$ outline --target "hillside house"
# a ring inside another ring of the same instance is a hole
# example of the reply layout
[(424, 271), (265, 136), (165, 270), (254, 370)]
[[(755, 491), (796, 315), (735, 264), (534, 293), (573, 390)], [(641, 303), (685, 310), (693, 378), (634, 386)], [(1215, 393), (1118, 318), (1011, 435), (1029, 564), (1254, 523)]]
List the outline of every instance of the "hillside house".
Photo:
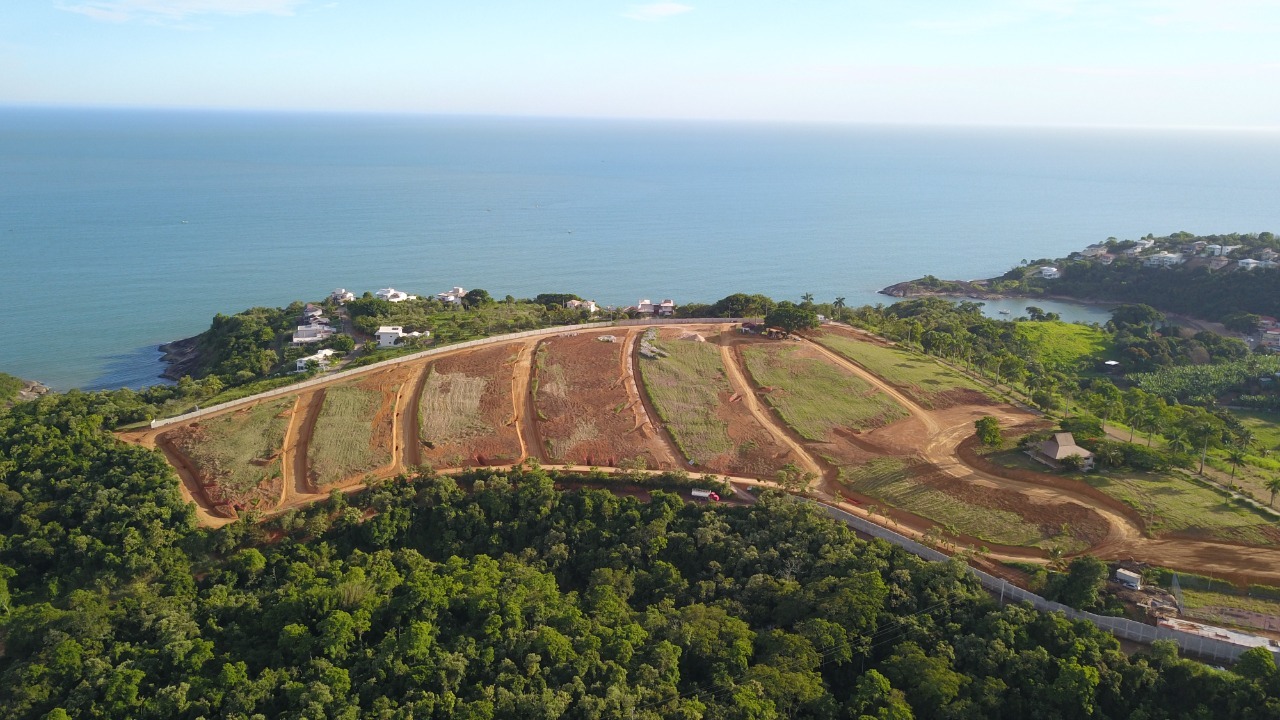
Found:
[(1056, 433), (1051, 439), (1042, 442), (1031, 452), (1032, 457), (1054, 468), (1060, 468), (1063, 460), (1067, 457), (1075, 455), (1083, 458), (1083, 469), (1091, 469), (1093, 465), (1093, 453), (1077, 445), (1072, 434), (1068, 432)]
[(578, 300), (570, 300), (565, 303), (565, 307), (568, 309), (583, 309), (593, 314), (598, 312), (599, 308), (597, 304), (594, 300), (588, 300), (584, 301)]
[(411, 295), (393, 288), (384, 288), (375, 292), (375, 296), (380, 299), (395, 303), (418, 299), (417, 296)]
[(355, 294), (343, 288), (338, 288), (331, 293), (329, 297), (330, 300), (336, 303), (341, 304), (355, 299)]
[(1208, 268), (1212, 271), (1219, 270), (1227, 266), (1231, 262), (1228, 258), (1220, 257), (1214, 257), (1209, 261)]
[(296, 346), (318, 342), (326, 339), (332, 336), (335, 331), (326, 323), (315, 322), (305, 325), (301, 325), (296, 328), (292, 337), (291, 344)]
[(1040, 277), (1046, 279), (1056, 279), (1061, 277), (1061, 272), (1058, 268), (1051, 266), (1041, 266), (1037, 271)]
[(337, 352), (332, 349), (323, 349), (312, 355), (300, 358), (296, 362), (296, 368), (295, 372), (305, 372), (309, 362), (315, 361), (321, 369), (328, 367), (332, 360), (331, 359)]
[(1180, 253), (1170, 253), (1166, 251), (1162, 251), (1155, 254), (1148, 256), (1143, 259), (1143, 265), (1146, 267), (1172, 267), (1181, 264), (1185, 261), (1184, 256)]
[(1099, 243), (1090, 245), (1080, 252), (1080, 255), (1085, 258), (1095, 258), (1107, 253), (1107, 245)]
[(447, 304), (458, 305), (462, 304), (467, 292), (461, 287), (454, 287), (449, 290), (435, 295), (436, 299)]
[(402, 326), (380, 326), (375, 334), (379, 348), (390, 348), (398, 346), (403, 338), (431, 337), (429, 332), (405, 332)]
[(1273, 261), (1280, 260), (1280, 252), (1269, 248), (1265, 248), (1258, 253), (1257, 258), (1264, 261)]
[(1271, 351), (1280, 352), (1280, 329), (1273, 329), (1263, 332), (1260, 338), (1260, 344)]

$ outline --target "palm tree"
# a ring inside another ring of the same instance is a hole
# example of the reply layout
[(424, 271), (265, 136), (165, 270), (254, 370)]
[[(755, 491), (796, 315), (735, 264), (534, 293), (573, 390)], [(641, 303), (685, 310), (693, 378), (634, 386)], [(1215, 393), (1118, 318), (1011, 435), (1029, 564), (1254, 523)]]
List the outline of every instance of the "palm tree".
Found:
[(1169, 449), (1175, 452), (1186, 454), (1191, 452), (1192, 448), (1189, 433), (1184, 429), (1179, 429), (1167, 437), (1167, 442)]
[(815, 296), (811, 293), (804, 293), (801, 297), (802, 299), (802, 303), (808, 304), (812, 304)]
[(837, 297), (834, 301), (832, 305), (833, 309), (843, 309), (846, 305), (846, 297)]
[(1269, 506), (1274, 507), (1274, 500), (1277, 493), (1280, 492), (1280, 474), (1267, 480), (1264, 485), (1266, 489), (1270, 491), (1271, 494)]
[(1246, 454), (1244, 449), (1234, 447), (1228, 450), (1227, 460), (1232, 465), (1231, 480), (1231, 484), (1234, 488), (1234, 480), (1238, 468), (1245, 464)]

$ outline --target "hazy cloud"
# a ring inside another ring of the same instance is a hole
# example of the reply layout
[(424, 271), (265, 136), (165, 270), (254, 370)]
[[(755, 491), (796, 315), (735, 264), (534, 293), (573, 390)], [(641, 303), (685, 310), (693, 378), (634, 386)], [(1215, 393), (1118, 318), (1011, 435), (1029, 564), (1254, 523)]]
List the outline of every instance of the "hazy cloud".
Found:
[(100, 20), (115, 22), (125, 22), (134, 20), (172, 22), (182, 21), (196, 16), (209, 15), (225, 15), (238, 16), (258, 14), (289, 15), (308, 0), (83, 0), (79, 2), (59, 3), (59, 9), (84, 15)]
[(626, 17), (637, 20), (652, 21), (686, 13), (693, 10), (692, 6), (674, 2), (657, 2), (643, 5), (633, 5), (625, 15)]

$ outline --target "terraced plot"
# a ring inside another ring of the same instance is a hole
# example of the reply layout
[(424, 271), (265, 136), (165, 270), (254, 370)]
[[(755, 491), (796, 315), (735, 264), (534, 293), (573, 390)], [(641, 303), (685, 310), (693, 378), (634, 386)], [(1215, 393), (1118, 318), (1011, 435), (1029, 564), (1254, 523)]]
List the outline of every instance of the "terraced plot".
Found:
[(950, 535), (968, 536), (978, 540), (1002, 545), (1045, 548), (1060, 547), (1067, 553), (1082, 549), (1090, 544), (1086, 538), (1076, 536), (1089, 534), (1092, 529), (1071, 526), (1070, 522), (1063, 523), (1060, 517), (1049, 518), (1042, 508), (1026, 508), (1023, 513), (987, 504), (985, 494), (917, 475), (905, 460), (898, 458), (877, 458), (857, 467), (841, 469), (840, 479), (849, 489), (937, 523)]
[(356, 385), (328, 387), (306, 451), (310, 478), (313, 485), (321, 488), (347, 481), (391, 464), (392, 415), (396, 386), (390, 388), (389, 397), (376, 390)]
[(654, 344), (667, 356), (659, 358), (640, 358), (639, 367), (645, 389), (672, 438), (688, 460), (695, 464), (708, 462), (713, 458), (734, 453), (734, 444), (728, 433), (728, 424), (716, 415), (715, 410), (722, 398), (731, 395), (731, 388), (726, 378), (718, 348), (710, 344), (677, 340)]
[(1219, 540), (1236, 543), (1266, 545), (1280, 541), (1280, 529), (1254, 511), (1233, 502), (1217, 492), (1175, 472), (1157, 473), (1117, 473), (1084, 476), (1087, 482), (1139, 511), (1146, 520), (1148, 532), (1156, 536)]
[(778, 444), (769, 432), (756, 421), (735, 395), (726, 374), (719, 348), (712, 343), (680, 338), (678, 334), (669, 331), (654, 345), (666, 356), (658, 358), (641, 357), (638, 365), (646, 392), (663, 424), (686, 459), (696, 467), (722, 473), (774, 477), (777, 471), (794, 460), (789, 449)]
[(519, 437), (514, 426), (511, 390), (513, 347), (495, 346), (437, 360), (431, 363), (419, 403), (419, 436), (423, 446), (422, 454), (425, 462), (437, 467), (456, 467), (513, 463), (520, 459), (522, 452)]
[(861, 431), (882, 427), (907, 416), (906, 411), (891, 399), (865, 382), (833, 364), (810, 348), (788, 343), (742, 345), (741, 353), (750, 374), (765, 393), (766, 402), (805, 440), (822, 442), (837, 428), (848, 428)]
[(814, 337), (817, 342), (861, 366), (899, 388), (922, 406), (929, 409), (941, 409), (963, 404), (985, 404), (992, 401), (980, 385), (961, 374), (931, 359), (886, 346), (858, 339), (838, 331), (826, 331)]
[(170, 443), (189, 460), (197, 475), (199, 484), (212, 505), (246, 509), (274, 507), (280, 497), (282, 474), (282, 446), (296, 397), (290, 397), (263, 403), (238, 411), (181, 427), (165, 433), (163, 441)]
[(616, 333), (576, 333), (550, 338), (540, 344), (534, 360), (535, 384), (534, 396), (536, 423), (548, 457), (551, 462), (583, 465), (618, 466), (624, 460), (633, 462), (639, 457), (651, 470), (676, 466), (662, 439), (652, 427), (638, 422), (644, 415), (643, 407), (627, 392), (630, 379), (629, 358), (624, 357), (626, 335)]

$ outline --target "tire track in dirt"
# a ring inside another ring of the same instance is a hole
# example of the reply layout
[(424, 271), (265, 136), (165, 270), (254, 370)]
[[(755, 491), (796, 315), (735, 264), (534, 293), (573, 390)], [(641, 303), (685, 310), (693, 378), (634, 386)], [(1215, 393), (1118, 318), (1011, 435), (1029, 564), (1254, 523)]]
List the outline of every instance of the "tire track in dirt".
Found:
[(533, 379), (536, 372), (534, 360), (538, 348), (541, 344), (541, 340), (522, 343), (518, 349), (512, 366), (511, 394), (513, 406), (513, 415), (508, 424), (514, 425), (521, 448), (521, 458), (532, 458), (542, 462), (547, 461), (545, 449), (537, 423), (535, 402), (532, 396)]
[(424, 363), (411, 378), (401, 385), (396, 402), (396, 412), (393, 422), (393, 437), (399, 437), (399, 448), (392, 448), (393, 465), (389, 474), (394, 475), (422, 465), (421, 442), (419, 438), (421, 399), (429, 373), (430, 363)]
[(283, 444), (282, 473), (282, 491), (278, 509), (292, 505), (298, 497), (306, 497), (319, 494), (309, 480), (308, 450), (315, 426), (323, 406), (327, 389), (322, 388), (311, 393), (299, 395), (295, 402)]
[(804, 447), (802, 438), (780, 418), (776, 418), (772, 409), (767, 409), (760, 403), (754, 379), (749, 379), (743, 369), (741, 354), (736, 344), (722, 333), (719, 344), (719, 350), (729, 383), (735, 395), (741, 399), (750, 413), (778, 443), (790, 449), (794, 454), (803, 470), (814, 474), (819, 481), (831, 482), (837, 476), (837, 470), (833, 467), (820, 462)]

